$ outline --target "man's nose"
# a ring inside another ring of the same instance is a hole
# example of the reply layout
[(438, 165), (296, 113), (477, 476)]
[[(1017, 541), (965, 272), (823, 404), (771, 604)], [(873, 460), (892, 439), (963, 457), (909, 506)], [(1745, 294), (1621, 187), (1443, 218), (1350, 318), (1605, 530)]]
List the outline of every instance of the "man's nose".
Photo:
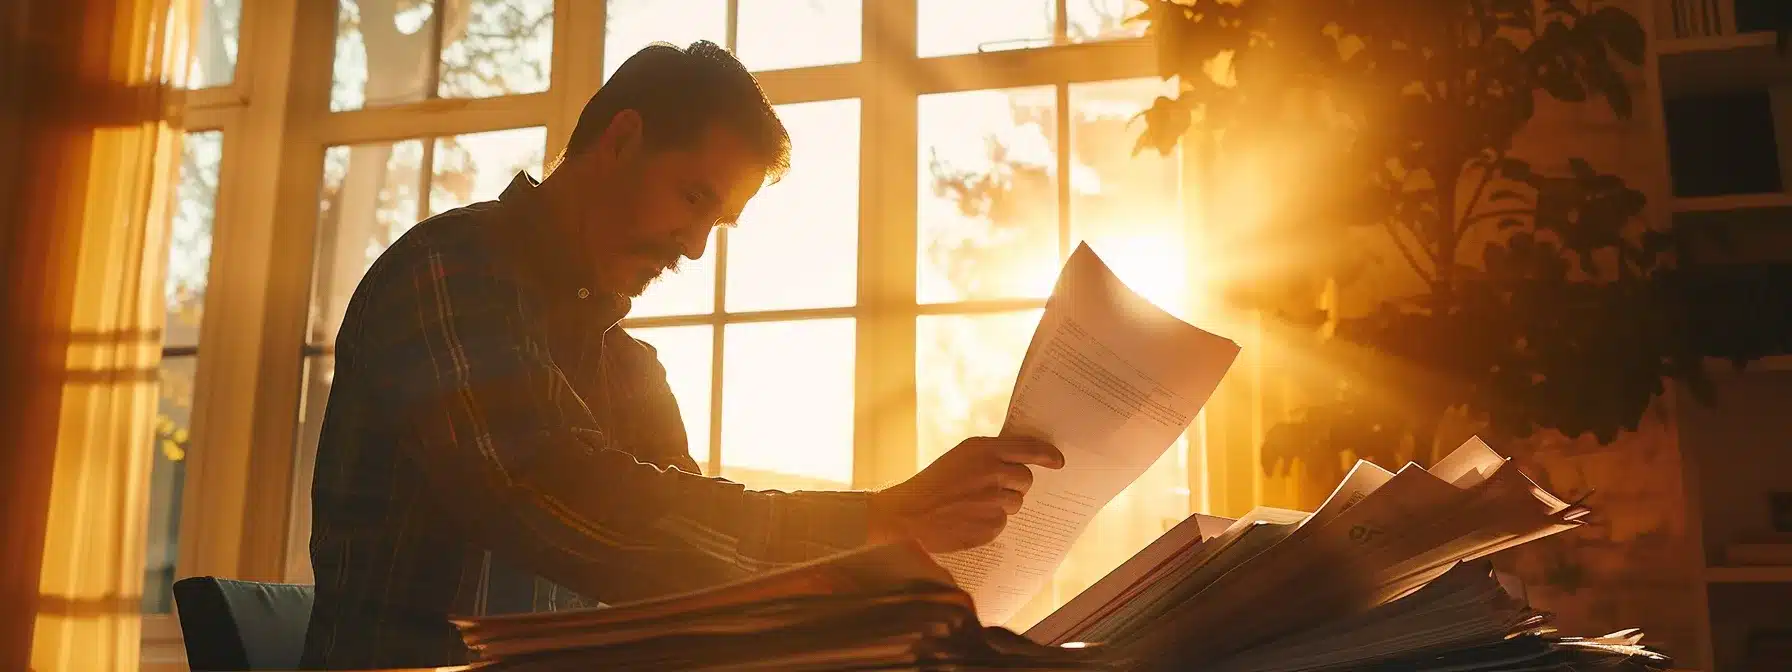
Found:
[(687, 227), (679, 233), (677, 240), (684, 257), (694, 261), (700, 259), (706, 251), (710, 236), (713, 230), (713, 226), (704, 225)]

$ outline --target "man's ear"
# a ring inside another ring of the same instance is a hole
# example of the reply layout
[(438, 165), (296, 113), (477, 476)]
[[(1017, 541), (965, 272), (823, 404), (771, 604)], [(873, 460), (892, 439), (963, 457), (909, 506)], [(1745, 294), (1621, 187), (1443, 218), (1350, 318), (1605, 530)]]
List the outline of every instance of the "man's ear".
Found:
[(623, 109), (614, 116), (603, 132), (599, 140), (598, 150), (607, 158), (618, 161), (626, 161), (640, 152), (643, 142), (643, 124), (639, 111), (632, 109)]

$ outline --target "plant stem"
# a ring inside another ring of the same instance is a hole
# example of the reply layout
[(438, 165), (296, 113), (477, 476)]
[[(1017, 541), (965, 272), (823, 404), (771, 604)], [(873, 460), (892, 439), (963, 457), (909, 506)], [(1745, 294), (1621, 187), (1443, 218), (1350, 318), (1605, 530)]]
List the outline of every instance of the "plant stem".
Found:
[(1421, 265), (1416, 255), (1411, 252), (1399, 232), (1392, 219), (1382, 219), (1383, 226), (1396, 247), (1418, 276), (1428, 284), (1434, 281), (1434, 274), (1426, 272), (1425, 268)]
[(1463, 230), (1476, 223), (1489, 219), (1519, 215), (1534, 215), (1535, 209), (1513, 208), (1479, 213), (1465, 218)]
[(1496, 170), (1505, 157), (1504, 151), (1495, 154), (1494, 160), (1483, 167), (1483, 176), (1472, 195), (1465, 205), (1457, 230), (1458, 234), (1466, 232), (1475, 220), (1472, 216), (1474, 209), (1480, 204), (1482, 196), (1492, 180)]
[(1434, 170), (1437, 187), (1437, 210), (1439, 221), (1438, 251), (1436, 257), (1436, 275), (1433, 283), (1434, 293), (1447, 294), (1453, 289), (1454, 263), (1460, 238), (1454, 219), (1456, 211), (1456, 191), (1460, 178), (1460, 168), (1465, 162), (1446, 162), (1439, 163), (1455, 170)]

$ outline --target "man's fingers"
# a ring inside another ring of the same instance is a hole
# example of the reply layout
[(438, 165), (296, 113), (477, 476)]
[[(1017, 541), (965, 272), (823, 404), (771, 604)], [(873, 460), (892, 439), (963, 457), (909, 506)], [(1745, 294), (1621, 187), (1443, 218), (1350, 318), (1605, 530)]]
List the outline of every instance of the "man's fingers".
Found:
[(1023, 493), (1008, 489), (1004, 489), (997, 492), (997, 498), (1001, 506), (1002, 510), (1006, 515), (1011, 516), (1019, 513), (1023, 503)]
[(934, 519), (938, 524), (938, 529), (960, 543), (966, 548), (979, 546), (993, 540), (1005, 526), (1008, 516), (1001, 491), (992, 489), (979, 492), (976, 496), (964, 499), (940, 509)]
[(1000, 461), (1016, 464), (1036, 465), (1052, 469), (1064, 467), (1065, 459), (1061, 451), (1048, 443), (1029, 439), (998, 439), (994, 449), (994, 454)]
[(1021, 464), (1003, 463), (992, 472), (996, 485), (1000, 489), (1012, 491), (1018, 494), (1025, 494), (1033, 483), (1034, 477), (1030, 468)]

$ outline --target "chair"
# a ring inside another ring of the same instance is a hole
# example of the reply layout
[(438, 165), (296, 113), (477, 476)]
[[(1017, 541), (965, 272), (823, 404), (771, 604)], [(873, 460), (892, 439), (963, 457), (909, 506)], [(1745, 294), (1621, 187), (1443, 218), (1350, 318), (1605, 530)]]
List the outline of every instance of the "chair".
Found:
[(237, 670), (298, 669), (314, 598), (314, 586), (262, 583), (206, 577), (191, 577), (176, 582), (172, 585), (190, 669), (210, 671)]

